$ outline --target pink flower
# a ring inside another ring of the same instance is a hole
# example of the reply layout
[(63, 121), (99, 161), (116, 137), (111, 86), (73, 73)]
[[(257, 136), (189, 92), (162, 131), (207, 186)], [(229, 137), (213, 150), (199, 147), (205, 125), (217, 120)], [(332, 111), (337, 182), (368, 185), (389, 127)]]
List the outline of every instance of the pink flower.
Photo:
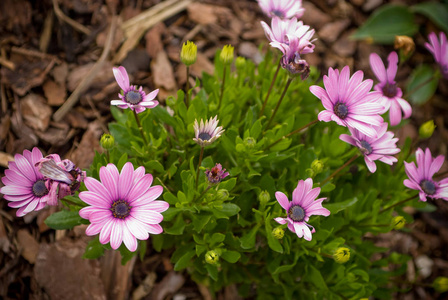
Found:
[(208, 179), (209, 183), (214, 184), (221, 182), (222, 180), (230, 174), (227, 171), (226, 173), (226, 169), (223, 169), (221, 164), (217, 163), (211, 170), (206, 169), (205, 173)]
[(37, 211), (45, 207), (46, 203), (51, 201), (47, 181), (44, 177), (38, 170), (35, 165), (43, 156), (40, 150), (35, 147), (31, 152), (28, 150), (24, 150), (23, 155), (17, 154), (14, 156), (15, 162), (9, 161), (9, 169), (5, 170), (5, 175), (2, 179), (2, 181), (5, 186), (0, 189), (0, 193), (4, 194), (4, 198), (9, 201), (8, 206), (15, 208), (19, 208), (16, 213), (19, 218), (34, 210)]
[(263, 12), (270, 18), (278, 17), (280, 18), (289, 19), (293, 17), (300, 18), (304, 13), (305, 8), (302, 8), (302, 0), (258, 0), (258, 3)]
[(379, 126), (383, 123), (383, 119), (379, 114), (385, 109), (377, 100), (381, 97), (381, 93), (377, 92), (370, 92), (374, 81), (368, 79), (363, 82), (363, 71), (356, 71), (350, 79), (350, 74), (349, 67), (345, 66), (339, 75), (339, 71), (329, 68), (328, 76), (323, 77), (325, 89), (318, 86), (311, 86), (310, 91), (321, 100), (323, 105), (326, 110), (319, 112), (318, 119), (326, 122), (333, 121), (342, 126), (354, 128), (358, 130), (362, 133), (370, 137), (376, 137), (377, 133), (373, 126)]
[(292, 195), (292, 201), (290, 202), (285, 194), (281, 192), (276, 192), (275, 195), (278, 202), (287, 212), (287, 217), (283, 218), (279, 217), (274, 220), (280, 224), (288, 224), (288, 228), (300, 238), (304, 237), (306, 240), (311, 241), (312, 235), (316, 230), (310, 225), (306, 223), (311, 215), (316, 215), (329, 216), (331, 212), (327, 209), (322, 207), (322, 201), (327, 198), (322, 198), (315, 200), (320, 192), (320, 188), (312, 188), (313, 182), (311, 178), (309, 178), (304, 181), (300, 180)]
[(102, 244), (110, 243), (112, 249), (117, 249), (123, 242), (130, 251), (135, 251), (137, 247), (137, 240), (147, 240), (150, 234), (160, 234), (163, 230), (159, 224), (163, 219), (162, 212), (168, 209), (169, 205), (166, 201), (155, 200), (164, 192), (162, 186), (151, 186), (153, 179), (152, 174), (145, 174), (145, 167), (140, 167), (135, 170), (131, 162), (127, 162), (119, 173), (115, 165), (111, 164), (101, 168), (99, 173), (101, 181), (88, 177), (84, 180), (88, 190), (79, 194), (80, 198), (90, 206), (81, 209), (79, 213), (82, 218), (88, 219), (91, 223), (86, 230), (86, 234), (90, 236), (100, 234), (99, 239)]
[(383, 123), (378, 129), (376, 138), (369, 137), (355, 129), (349, 128), (352, 136), (345, 134), (340, 134), (340, 139), (350, 144), (359, 148), (364, 157), (365, 162), (370, 172), (373, 173), (377, 170), (374, 160), (379, 160), (387, 164), (391, 165), (398, 160), (391, 155), (397, 154), (401, 150), (395, 145), (399, 138), (393, 138), (393, 132), (387, 131), (388, 123)]
[(58, 204), (58, 201), (68, 195), (73, 195), (78, 189), (86, 176), (86, 172), (77, 167), (74, 163), (67, 159), (61, 161), (61, 160), (58, 154), (51, 154), (40, 160), (35, 165), (41, 174), (43, 174), (48, 181), (49, 192), (50, 198), (47, 203), (54, 206)]
[(217, 126), (219, 122), (216, 115), (215, 117), (205, 121), (205, 124), (201, 118), (200, 125), (196, 119), (193, 126), (195, 131), (195, 138), (192, 139), (198, 144), (202, 146), (206, 146), (214, 142), (218, 138), (219, 138), (224, 131), (221, 126)]
[(370, 65), (375, 75), (380, 82), (374, 87), (375, 90), (381, 92), (382, 95), (379, 101), (384, 107), (383, 113), (390, 110), (389, 114), (390, 122), (392, 126), (398, 125), (401, 121), (402, 117), (402, 110), (405, 119), (410, 117), (412, 113), (412, 109), (409, 103), (405, 100), (401, 98), (403, 94), (401, 89), (399, 88), (394, 80), (396, 75), (398, 63), (398, 56), (396, 52), (391, 52), (388, 57), (388, 66), (387, 71), (380, 57), (375, 53), (370, 54)]
[(432, 53), (436, 61), (439, 65), (441, 71), (444, 78), (448, 79), (448, 47), (447, 38), (444, 32), (440, 32), (439, 35), (440, 43), (438, 39), (437, 40), (437, 35), (433, 32), (428, 35), (429, 43), (425, 43), (425, 47)]
[(424, 153), (419, 147), (416, 152), (417, 168), (414, 162), (409, 163), (405, 162), (405, 171), (409, 179), (405, 179), (403, 183), (407, 187), (419, 191), (419, 197), (421, 201), (427, 201), (426, 196), (435, 199), (442, 199), (448, 201), (448, 177), (438, 182), (437, 182), (432, 179), (435, 173), (439, 171), (444, 162), (444, 156), (440, 155), (433, 159), (430, 151), (427, 147)]
[(118, 84), (123, 91), (123, 94), (119, 94), (120, 100), (112, 100), (110, 105), (116, 105), (120, 108), (124, 109), (129, 108), (137, 113), (141, 113), (148, 108), (153, 108), (158, 105), (158, 101), (154, 100), (160, 90), (158, 88), (147, 95), (142, 89), (142, 87), (138, 88), (138, 90), (136, 86), (131, 86), (129, 81), (129, 77), (125, 68), (121, 66), (117, 68), (113, 67), (113, 72), (116, 80)]

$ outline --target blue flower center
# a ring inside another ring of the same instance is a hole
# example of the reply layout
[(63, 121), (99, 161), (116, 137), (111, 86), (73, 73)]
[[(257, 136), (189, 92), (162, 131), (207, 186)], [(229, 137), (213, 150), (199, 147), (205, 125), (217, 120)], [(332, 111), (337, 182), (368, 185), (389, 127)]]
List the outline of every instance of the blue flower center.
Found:
[(35, 182), (32, 187), (32, 191), (35, 197), (42, 197), (48, 194), (49, 192), (45, 184), (45, 181), (43, 180), (39, 180)]
[(349, 111), (348, 110), (347, 106), (343, 103), (338, 102), (334, 107), (334, 113), (341, 119), (345, 119), (347, 116)]
[(303, 208), (302, 207), (298, 205), (295, 205), (289, 208), (288, 214), (289, 218), (296, 222), (300, 222), (304, 220), (305, 216), (305, 212)]
[(434, 195), (436, 192), (436, 187), (433, 181), (429, 180), (423, 180), (420, 184), (421, 187), (424, 192), (428, 195)]
[(386, 83), (382, 90), (384, 96), (385, 96), (389, 98), (394, 98), (396, 96), (397, 92), (397, 88), (396, 84)]
[(368, 142), (364, 141), (360, 141), (361, 145), (360, 151), (365, 155), (368, 155), (372, 153), (373, 150), (371, 146)]
[(130, 91), (126, 93), (125, 97), (127, 102), (131, 104), (138, 104), (142, 99), (142, 95), (138, 92), (134, 91)]
[(129, 216), (130, 212), (132, 207), (125, 201), (121, 200), (116, 200), (112, 205), (111, 210), (115, 218), (124, 219)]
[(198, 138), (204, 141), (207, 141), (211, 139), (211, 135), (209, 133), (205, 132), (201, 132), (198, 136)]

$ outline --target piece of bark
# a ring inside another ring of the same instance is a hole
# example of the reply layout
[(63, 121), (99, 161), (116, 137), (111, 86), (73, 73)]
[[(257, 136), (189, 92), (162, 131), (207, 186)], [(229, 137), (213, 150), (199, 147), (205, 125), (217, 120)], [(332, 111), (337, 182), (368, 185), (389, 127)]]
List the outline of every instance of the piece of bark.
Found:
[(111, 251), (106, 251), (105, 255), (101, 258), (100, 262), (101, 266), (101, 278), (105, 288), (107, 292), (107, 299), (114, 300), (127, 299), (129, 290), (129, 286), (131, 282), (130, 279), (137, 256), (135, 256), (129, 261), (124, 265), (121, 264), (121, 255), (119, 251), (113, 251), (109, 250)]
[(152, 290), (155, 284), (157, 277), (156, 273), (152, 272), (150, 272), (145, 278), (141, 284), (136, 288), (132, 294), (132, 300), (139, 300), (143, 298), (149, 294)]
[(29, 263), (33, 264), (36, 262), (36, 258), (38, 254), (39, 248), (39, 244), (33, 236), (26, 229), (22, 229), (17, 232), (17, 239), (19, 244), (21, 248), (22, 249), (21, 254)]
[(318, 32), (318, 37), (328, 43), (332, 43), (336, 41), (342, 32), (349, 26), (351, 21), (348, 19), (342, 19), (331, 23), (325, 24)]
[(350, 37), (352, 35), (353, 31), (349, 31), (349, 32), (344, 33), (332, 46), (333, 51), (337, 54), (343, 57), (351, 57), (355, 53), (357, 44), (356, 41), (351, 40)]
[(69, 158), (71, 160), (81, 169), (89, 167), (93, 161), (95, 150), (99, 152), (101, 151), (99, 140), (103, 132), (100, 121), (94, 121), (88, 125), (87, 130), (84, 134), (79, 145), (76, 150), (73, 151)]
[(7, 255), (10, 251), (10, 247), (11, 243), (10, 242), (7, 234), (5, 228), (2, 217), (0, 217), (0, 248), (4, 254), (5, 252)]
[(157, 24), (152, 28), (145, 34), (146, 47), (146, 51), (151, 58), (156, 58), (158, 53), (162, 51), (163, 51), (164, 47), (162, 40), (162, 35), (166, 31), (166, 27), (163, 22), (161, 22)]
[(154, 83), (157, 88), (161, 87), (169, 91), (174, 91), (176, 88), (176, 82), (175, 80), (172, 66), (165, 51), (160, 51), (157, 55), (156, 59), (151, 63), (151, 68), (154, 80)]
[(161, 282), (156, 285), (153, 291), (150, 295), (148, 299), (161, 300), (166, 299), (167, 295), (172, 295), (184, 285), (185, 279), (182, 275), (177, 273), (173, 271), (171, 271), (165, 276)]
[(323, 11), (318, 8), (312, 3), (309, 1), (305, 1), (303, 2), (303, 6), (305, 9), (305, 13), (302, 17), (301, 19), (304, 23), (304, 24), (308, 25), (317, 30), (321, 29), (325, 24), (329, 23), (332, 19), (329, 14), (324, 13)]
[[(101, 66), (97, 73), (96, 73), (89, 86), (89, 88), (101, 88), (108, 83), (114, 79), (114, 76), (112, 70), (113, 67), (111, 63), (106, 60)], [(81, 80), (85, 78), (95, 64), (94, 62), (76, 67), (72, 70), (70, 72), (67, 79), (67, 87), (70, 92), (74, 91), (81, 81)]]
[(65, 101), (67, 94), (65, 87), (66, 86), (62, 86), (54, 81), (50, 80), (47, 80), (43, 85), (42, 87), (44, 91), (45, 96), (47, 100), (47, 104), (51, 106), (58, 106), (62, 105)]
[(42, 131), (44, 131), (49, 127), (50, 118), (52, 114), (52, 110), (45, 102), (44, 98), (36, 94), (30, 94), (20, 100), (21, 107), (21, 112), (23, 116), (25, 123), (32, 128)]

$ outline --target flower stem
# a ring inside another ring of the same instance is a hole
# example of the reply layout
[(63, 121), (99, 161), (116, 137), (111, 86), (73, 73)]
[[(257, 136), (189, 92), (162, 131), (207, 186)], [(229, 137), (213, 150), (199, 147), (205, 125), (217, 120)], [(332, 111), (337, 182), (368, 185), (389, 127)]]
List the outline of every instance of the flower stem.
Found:
[(303, 130), (317, 123), (318, 122), (317, 118), (316, 120), (312, 121), (309, 123), (291, 132), (277, 140), (271, 144), (264, 148), (264, 150), (266, 150), (275, 145), (281, 141), (297, 133), (298, 133)]
[(391, 209), (406, 202), (415, 198), (419, 195), (417, 194), (415, 195), (398, 202), (394, 204), (384, 208), (379, 211), (379, 213), (382, 213)]
[(293, 79), (294, 78), (289, 77), (286, 84), (284, 89), (277, 104), (271, 117), (269, 120), (266, 128), (270, 128), (269, 127), (275, 116), (284, 97), (288, 88), (291, 83)]
[(186, 106), (188, 109), (190, 99), (189, 90), (189, 72), (190, 74), (189, 66), (187, 66), (186, 69), (186, 74), (187, 78), (186, 83), (186, 92), (185, 90), (186, 96)]
[(222, 100), (223, 98), (224, 90), (226, 79), (226, 72), (227, 66), (225, 65), (223, 69), (223, 80), (222, 82), (220, 96), (218, 106), (218, 110), (220, 109)]
[(196, 187), (195, 185), (196, 192), (198, 187), (199, 172), (200, 167), (202, 162), (204, 150), (204, 146), (201, 146), (201, 150), (198, 164), (196, 176)]
[(133, 111), (139, 130), (141, 135), (144, 141), (145, 145), (148, 145), (148, 143), (143, 131), (143, 129), (139, 118), (138, 115), (134, 109)]
[(277, 69), (272, 80), (268, 91), (266, 96), (262, 107), (259, 114), (259, 118), (263, 115), (266, 105), (273, 87), (280, 69), (281, 66), (280, 61), (279, 61)]
[(322, 186), (337, 174), (346, 167), (352, 163), (355, 159), (359, 157), (359, 154), (356, 154), (345, 163), (335, 171), (322, 182), (321, 185)]

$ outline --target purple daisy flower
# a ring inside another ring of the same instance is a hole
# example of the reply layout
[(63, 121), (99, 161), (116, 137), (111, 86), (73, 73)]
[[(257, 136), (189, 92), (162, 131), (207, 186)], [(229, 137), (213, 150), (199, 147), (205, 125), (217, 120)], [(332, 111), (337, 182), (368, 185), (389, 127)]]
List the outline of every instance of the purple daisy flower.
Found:
[(368, 79), (363, 82), (363, 71), (356, 71), (350, 79), (350, 69), (346, 65), (339, 75), (339, 70), (329, 69), (328, 76), (324, 75), (323, 80), (325, 88), (317, 86), (311, 86), (310, 91), (321, 100), (326, 110), (319, 112), (318, 119), (326, 122), (333, 121), (342, 126), (354, 128), (366, 135), (370, 137), (375, 137), (377, 133), (373, 126), (380, 126), (383, 122), (383, 118), (379, 115), (385, 108), (377, 101), (381, 96), (381, 92), (370, 92), (374, 81)]
[(218, 138), (219, 138), (224, 131), (221, 126), (217, 126), (219, 122), (216, 115), (214, 118), (211, 118), (204, 123), (201, 118), (200, 125), (196, 119), (194, 123), (195, 137), (193, 139), (196, 143), (202, 146), (206, 146), (214, 142)]
[(46, 180), (35, 165), (37, 162), (43, 158), (41, 151), (35, 147), (32, 151), (24, 150), (23, 155), (17, 154), (14, 156), (15, 162), (9, 161), (9, 169), (5, 170), (5, 175), (2, 179), (2, 181), (5, 186), (0, 189), (0, 193), (4, 194), (4, 198), (9, 201), (8, 206), (15, 208), (19, 208), (16, 213), (19, 218), (34, 210), (37, 211), (45, 207), (46, 203), (51, 201), (49, 193), (49, 187)]
[(226, 169), (223, 169), (221, 164), (217, 163), (216, 165), (209, 170), (207, 169), (205, 172), (206, 175), (208, 179), (209, 183), (214, 184), (221, 182), (222, 180), (230, 174), (227, 171), (226, 173)]
[(152, 174), (145, 174), (145, 167), (140, 167), (135, 170), (131, 162), (127, 162), (119, 173), (115, 165), (109, 164), (100, 168), (100, 181), (90, 177), (85, 178), (85, 184), (88, 190), (79, 194), (80, 198), (90, 206), (81, 209), (79, 213), (82, 218), (88, 219), (91, 223), (86, 230), (87, 235), (92, 236), (99, 233), (99, 241), (103, 244), (109, 243), (113, 249), (117, 249), (123, 242), (130, 251), (135, 251), (137, 247), (137, 240), (147, 240), (150, 234), (160, 234), (163, 230), (159, 224), (163, 219), (162, 212), (168, 209), (169, 205), (166, 201), (155, 200), (164, 192), (162, 186), (151, 186), (153, 179)]
[(440, 43), (435, 32), (431, 32), (428, 37), (430, 43), (425, 43), (425, 47), (432, 53), (434, 57), (436, 62), (438, 63), (443, 76), (446, 79), (448, 79), (448, 46), (446, 34), (440, 31), (439, 35)]
[(389, 111), (390, 124), (393, 126), (397, 125), (401, 122), (402, 116), (402, 110), (405, 119), (410, 117), (412, 113), (412, 109), (409, 103), (405, 100), (401, 98), (403, 94), (401, 89), (399, 88), (394, 80), (397, 72), (398, 60), (398, 56), (396, 52), (391, 52), (388, 57), (388, 66), (387, 71), (380, 57), (375, 53), (370, 54), (370, 65), (375, 75), (380, 82), (374, 87), (375, 90), (382, 93), (382, 95), (379, 101), (384, 107), (383, 113)]
[(123, 94), (119, 94), (120, 100), (112, 100), (110, 105), (117, 105), (119, 108), (124, 109), (129, 108), (137, 113), (141, 113), (148, 108), (153, 108), (158, 105), (158, 101), (154, 100), (160, 90), (158, 88), (147, 95), (140, 86), (137, 90), (136, 86), (130, 85), (129, 77), (126, 70), (123, 66), (117, 68), (113, 67), (113, 72), (116, 80), (118, 84), (123, 91)]
[(374, 173), (377, 168), (374, 161), (379, 160), (390, 165), (391, 165), (398, 160), (391, 155), (396, 154), (401, 151), (396, 145), (398, 138), (393, 138), (395, 133), (387, 131), (388, 123), (383, 123), (378, 129), (376, 138), (369, 137), (355, 129), (349, 128), (352, 136), (345, 134), (340, 134), (340, 139), (358, 148), (364, 156), (365, 162), (370, 172)]
[(302, 0), (258, 0), (258, 3), (263, 12), (269, 17), (272, 18), (277, 17), (287, 19), (294, 17), (299, 18), (303, 15), (305, 10), (302, 6)]
[(405, 171), (409, 179), (405, 179), (403, 183), (407, 187), (419, 191), (419, 197), (421, 201), (427, 201), (427, 197), (435, 199), (442, 199), (448, 201), (448, 177), (438, 182), (437, 182), (432, 179), (435, 173), (439, 171), (443, 164), (445, 159), (443, 155), (439, 155), (434, 160), (428, 147), (424, 152), (419, 148), (416, 152), (417, 168), (414, 162), (409, 163), (405, 162)]
[(313, 182), (311, 178), (309, 178), (304, 181), (300, 180), (292, 195), (292, 201), (290, 202), (285, 194), (281, 192), (276, 192), (275, 195), (277, 200), (282, 207), (287, 211), (287, 218), (278, 217), (274, 220), (280, 224), (288, 224), (289, 230), (297, 234), (299, 238), (304, 237), (306, 240), (311, 241), (312, 235), (316, 230), (310, 225), (306, 223), (311, 215), (317, 215), (328, 216), (330, 215), (330, 211), (322, 206), (322, 201), (327, 198), (322, 198), (315, 200), (319, 194), (321, 189), (319, 188), (313, 188)]

